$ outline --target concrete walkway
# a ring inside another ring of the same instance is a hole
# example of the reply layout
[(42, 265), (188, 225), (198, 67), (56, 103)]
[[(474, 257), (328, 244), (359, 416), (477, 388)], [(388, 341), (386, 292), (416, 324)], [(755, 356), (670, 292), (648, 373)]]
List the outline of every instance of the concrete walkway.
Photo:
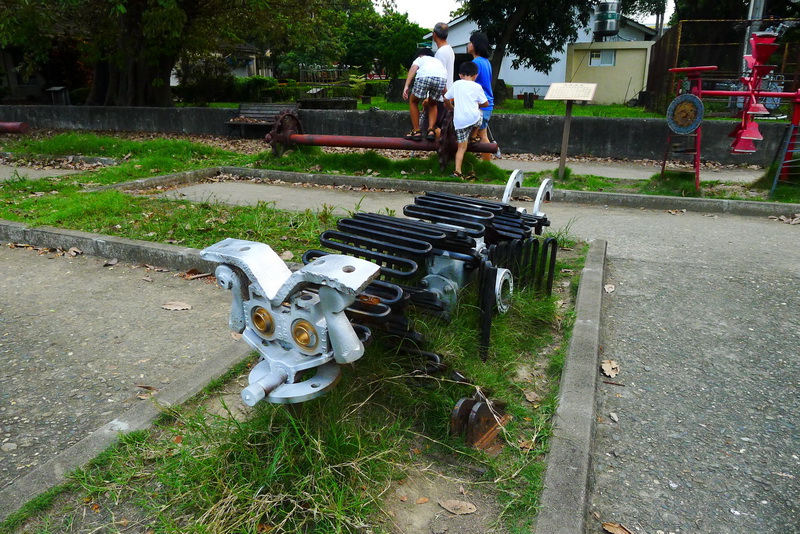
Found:
[(37, 169), (21, 166), (6, 165), (0, 164), (0, 181), (4, 181), (21, 178), (33, 180), (50, 177), (75, 174), (82, 171), (59, 169)]
[[(596, 437), (592, 455), (592, 484), (587, 489), (586, 533), (602, 533), (601, 521), (619, 522), (634, 532), (799, 532), (800, 474), (800, 312), (800, 228), (762, 218), (688, 212), (675, 215), (661, 209), (638, 209), (554, 203), (544, 206), (555, 230), (586, 240), (608, 241), (606, 284), (613, 286), (603, 299), (602, 357), (617, 360), (621, 371), (616, 378), (599, 378)], [(58, 342), (58, 357), (81, 355), (81, 362), (109, 366), (120, 348), (113, 344), (114, 336), (149, 327), (126, 328), (124, 306), (140, 300), (141, 287), (135, 283), (104, 292), (92, 289), (117, 280), (121, 274), (95, 264), (87, 269), (85, 283), (71, 275), (79, 269), (64, 258), (43, 261), (50, 269), (24, 263), (30, 251), (10, 250), (11, 256), (0, 256), (7, 279), (0, 303), (3, 321), (9, 321), (7, 311), (30, 301), (36, 309), (12, 316), (14, 328), (3, 325), (3, 332), (31, 332), (30, 347), (12, 345), (0, 351), (0, 357), (13, 359), (18, 367), (43, 369), (53, 361), (34, 343), (43, 338), (35, 334), (52, 325), (25, 326), (26, 314), (80, 316), (82, 321), (71, 326), (71, 333), (89, 332), (74, 344), (48, 332), (47, 338)], [(360, 202), (362, 209), (400, 212), (412, 195), (393, 193), (383, 196), (327, 189), (261, 185), (239, 189), (243, 184), (229, 183), (212, 194), (215, 200), (229, 202), (273, 202), (280, 208), (302, 209), (333, 205), (347, 212)], [(24, 393), (27, 385), (46, 397), (35, 373), (24, 379), (8, 363), (3, 364), (0, 424), (6, 443), (17, 438), (17, 420), (5, 415), (15, 408), (8, 388)], [(123, 318), (104, 334), (106, 343), (88, 350), (93, 324), (118, 316)], [(93, 371), (74, 388), (75, 394), (98, 397)], [(106, 298), (109, 311), (83, 314), (81, 301)], [(64, 308), (49, 304), (68, 286), (82, 289)], [(179, 339), (201, 348), (207, 329), (199, 326)], [(168, 193), (208, 201), (210, 191), (185, 188)], [(128, 395), (135, 393), (136, 374), (125, 371), (126, 383), (111, 380)], [(157, 299), (138, 314), (160, 318)], [(217, 315), (228, 312), (228, 302), (213, 303)], [(29, 460), (16, 459), (8, 464), (12, 470)], [(103, 367), (98, 374), (109, 380), (111, 370)], [(149, 356), (139, 354), (122, 360), (139, 361)], [(7, 293), (21, 293), (19, 304)], [(43, 433), (39, 440), (57, 439)], [(15, 482), (0, 497), (14, 491)], [(222, 331), (227, 320), (218, 317)], [(26, 354), (37, 357), (23, 361)]]
[[(627, 180), (647, 180), (662, 170), (660, 164), (640, 162), (611, 162), (589, 161), (569, 161), (565, 164), (574, 174), (583, 175), (588, 175)], [(764, 169), (730, 168), (725, 167), (721, 168), (701, 168), (701, 181), (716, 181), (736, 183), (751, 183), (760, 178), (764, 173)], [(558, 170), (560, 161), (523, 161), (511, 159), (497, 159), (493, 161), (498, 167), (508, 170), (520, 169), (524, 172), (539, 172), (549, 170)], [(694, 173), (692, 168), (684, 170)]]

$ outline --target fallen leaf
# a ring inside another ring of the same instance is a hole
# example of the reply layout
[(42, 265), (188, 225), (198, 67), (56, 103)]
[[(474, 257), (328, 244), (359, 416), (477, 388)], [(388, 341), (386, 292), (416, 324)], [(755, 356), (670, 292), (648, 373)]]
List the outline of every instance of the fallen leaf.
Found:
[(94, 513), (99, 513), (100, 509), (100, 505), (96, 503), (94, 503), (91, 507)]
[(232, 338), (232, 339), (237, 341), (241, 339), (242, 338), (242, 334), (237, 332), (231, 332), (230, 334)]
[(68, 250), (68, 254), (73, 257), (83, 254), (82, 250), (76, 247), (72, 247)]
[(137, 384), (136, 387), (150, 391), (157, 391), (160, 389), (154, 386), (142, 385), (141, 385)]
[(537, 403), (541, 401), (541, 396), (535, 392), (526, 390), (525, 392), (524, 390), (524, 395), (527, 401), (533, 403)]
[(118, 259), (116, 258), (111, 258), (113, 259), (105, 260), (107, 261), (103, 264), (104, 268), (106, 266), (113, 266), (117, 264), (118, 263)]
[(459, 515), (474, 513), (477, 509), (475, 505), (471, 503), (463, 501), (453, 500), (444, 500), (437, 503), (446, 510), (454, 514)]
[(429, 498), (425, 497), (422, 497), (416, 500), (416, 504), (424, 504), (428, 502), (429, 502)]
[(614, 534), (633, 534), (631, 531), (619, 523), (603, 522), (602, 525), (605, 531)]
[(191, 310), (192, 306), (188, 304), (182, 302), (176, 301), (171, 301), (166, 303), (161, 306), (162, 308), (167, 310), (174, 311)]
[(459, 489), (459, 493), (466, 496), (467, 492), (462, 485), (461, 487), (460, 485)]
[(290, 251), (285, 251), (280, 254), (280, 258), (285, 261), (288, 261), (294, 258), (294, 254)]
[(604, 374), (609, 377), (616, 377), (620, 370), (618, 365), (616, 361), (612, 360), (602, 360), (601, 367)]
[(406, 502), (408, 499), (409, 498), (405, 495), (401, 496), (399, 500), (402, 502)]
[(142, 277), (141, 281), (142, 280), (148, 282), (153, 282), (153, 279), (149, 276), (145, 275), (147, 276)]
[(615, 286), (612, 284), (606, 284), (604, 287), (605, 292), (607, 293), (611, 293), (615, 291)]
[(520, 449), (524, 451), (530, 451), (534, 449), (535, 441), (531, 440), (526, 440), (522, 441), (521, 439), (518, 444)]
[(274, 528), (273, 526), (264, 524), (259, 524), (257, 527), (257, 532), (261, 534), (262, 533), (267, 533), (273, 530)]

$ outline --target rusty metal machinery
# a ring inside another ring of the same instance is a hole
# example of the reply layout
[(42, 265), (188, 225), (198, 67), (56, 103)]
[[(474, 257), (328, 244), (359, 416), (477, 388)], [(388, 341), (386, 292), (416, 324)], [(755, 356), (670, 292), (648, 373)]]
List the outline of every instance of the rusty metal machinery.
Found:
[(25, 134), (29, 129), (29, 125), (24, 122), (0, 122), (0, 133), (16, 133)]
[[(264, 140), (272, 147), (273, 153), (280, 155), (288, 148), (299, 145), (379, 149), (392, 149), (416, 151), (429, 151), (438, 153), (440, 166), (443, 170), (450, 161), (455, 157), (457, 146), (454, 129), (452, 127), (452, 113), (448, 111), (445, 116), (441, 135), (439, 139), (435, 141), (422, 140), (416, 141), (402, 138), (351, 136), (305, 134), (298, 116), (296, 112), (287, 110), (277, 115), (272, 128)], [(482, 153), (496, 153), (499, 146), (495, 143), (481, 143), (468, 144), (467, 151)]]
[[(768, 90), (770, 77), (776, 66), (766, 64), (779, 47), (776, 41), (779, 36), (779, 31), (753, 32), (749, 41), (751, 52), (743, 56), (746, 72), (738, 79), (743, 90), (713, 90), (704, 88), (703, 78), (705, 74), (717, 70), (717, 66), (701, 66), (683, 67), (668, 69), (671, 73), (685, 76), (688, 82), (688, 88), (669, 105), (667, 119), (671, 132), (667, 139), (667, 146), (670, 146), (672, 133), (680, 135), (688, 135), (694, 138), (692, 150), (695, 176), (695, 189), (700, 190), (700, 173), (703, 107), (702, 97), (724, 97), (741, 99), (740, 120), (729, 135), (733, 140), (730, 151), (735, 154), (744, 154), (756, 152), (755, 142), (763, 139), (755, 119), (759, 116), (770, 115), (764, 101), (786, 99), (792, 103), (793, 109), (791, 123), (796, 129), (800, 124), (800, 90), (793, 93)], [(664, 174), (669, 147), (663, 158), (661, 174)], [(792, 157), (790, 149), (783, 154), (784, 162)], [(798, 140), (792, 139), (792, 148)]]

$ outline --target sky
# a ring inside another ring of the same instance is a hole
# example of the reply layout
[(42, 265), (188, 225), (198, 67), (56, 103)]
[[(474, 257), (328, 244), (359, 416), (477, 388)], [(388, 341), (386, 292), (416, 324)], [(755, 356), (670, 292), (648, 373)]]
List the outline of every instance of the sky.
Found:
[(451, 20), (450, 13), (461, 5), (457, 0), (395, 0), (397, 7), (397, 11), (401, 13), (408, 13), (410, 22), (415, 22), (424, 28), (432, 29), (437, 22), (448, 22)]

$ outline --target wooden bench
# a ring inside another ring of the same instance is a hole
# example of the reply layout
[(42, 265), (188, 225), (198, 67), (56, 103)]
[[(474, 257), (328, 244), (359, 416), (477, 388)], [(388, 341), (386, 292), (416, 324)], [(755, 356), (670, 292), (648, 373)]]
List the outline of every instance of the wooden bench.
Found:
[(237, 130), (241, 138), (245, 137), (246, 130), (267, 130), (271, 128), (276, 117), (280, 113), (287, 110), (296, 111), (298, 107), (294, 104), (282, 103), (240, 103), (237, 117), (226, 122), (232, 132)]

